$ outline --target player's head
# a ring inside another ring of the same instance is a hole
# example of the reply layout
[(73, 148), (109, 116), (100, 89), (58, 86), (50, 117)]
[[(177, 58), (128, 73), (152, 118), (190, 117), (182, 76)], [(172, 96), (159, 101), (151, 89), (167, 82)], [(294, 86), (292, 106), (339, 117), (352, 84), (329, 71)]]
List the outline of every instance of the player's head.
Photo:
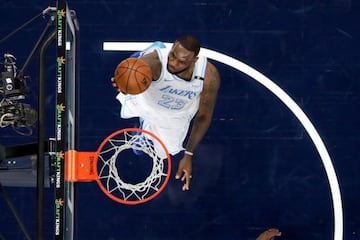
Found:
[(174, 74), (178, 74), (188, 70), (193, 66), (198, 58), (198, 54), (200, 50), (200, 44), (198, 40), (194, 37), (189, 35), (185, 35), (177, 39), (173, 45), (169, 53), (168, 58), (168, 63), (167, 68), (170, 73)]
[(194, 54), (194, 56), (198, 56), (200, 49), (200, 42), (194, 37), (190, 35), (185, 35), (180, 37), (175, 41), (179, 43), (183, 46), (183, 47), (189, 51), (193, 52)]

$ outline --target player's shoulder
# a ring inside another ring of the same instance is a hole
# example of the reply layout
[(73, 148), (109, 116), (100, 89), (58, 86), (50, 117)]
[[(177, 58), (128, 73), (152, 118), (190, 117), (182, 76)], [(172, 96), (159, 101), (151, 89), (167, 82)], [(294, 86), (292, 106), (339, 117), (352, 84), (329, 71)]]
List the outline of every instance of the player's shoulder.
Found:
[(220, 81), (220, 74), (217, 68), (214, 64), (209, 61), (207, 61), (206, 71), (205, 76), (205, 80), (218, 81)]
[(159, 61), (159, 57), (156, 50), (154, 50), (141, 56), (140, 58), (146, 62), (157, 61)]

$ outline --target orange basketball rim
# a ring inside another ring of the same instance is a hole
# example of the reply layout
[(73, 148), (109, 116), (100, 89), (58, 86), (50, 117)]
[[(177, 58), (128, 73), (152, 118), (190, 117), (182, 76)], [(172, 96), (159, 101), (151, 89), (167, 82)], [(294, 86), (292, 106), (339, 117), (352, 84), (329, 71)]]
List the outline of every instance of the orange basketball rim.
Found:
[[(163, 142), (157, 136), (150, 132), (139, 128), (126, 128), (114, 132), (105, 139), (101, 143), (96, 152), (82, 152), (74, 150), (70, 150), (65, 153), (65, 181), (76, 182), (87, 182), (96, 181), (101, 189), (108, 197), (117, 202), (132, 205), (143, 203), (148, 201), (154, 198), (160, 194), (167, 184), (170, 177), (171, 169), (171, 159), (167, 149)], [(134, 183), (127, 182), (122, 179), (118, 166), (117, 161), (127, 161), (121, 157), (125, 151), (129, 149), (133, 151), (140, 151), (148, 156), (149, 161), (152, 161), (152, 167), (149, 175), (143, 181)]]

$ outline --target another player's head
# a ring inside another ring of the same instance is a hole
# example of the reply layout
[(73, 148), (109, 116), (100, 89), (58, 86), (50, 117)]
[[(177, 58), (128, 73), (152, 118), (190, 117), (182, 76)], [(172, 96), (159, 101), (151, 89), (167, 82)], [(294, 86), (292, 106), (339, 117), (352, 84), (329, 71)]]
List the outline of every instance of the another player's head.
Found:
[(194, 37), (189, 35), (185, 35), (177, 39), (173, 45), (169, 53), (168, 58), (168, 63), (167, 68), (170, 73), (174, 74), (178, 74), (187, 71), (193, 67), (198, 58), (198, 54), (200, 50), (200, 44), (198, 40)]

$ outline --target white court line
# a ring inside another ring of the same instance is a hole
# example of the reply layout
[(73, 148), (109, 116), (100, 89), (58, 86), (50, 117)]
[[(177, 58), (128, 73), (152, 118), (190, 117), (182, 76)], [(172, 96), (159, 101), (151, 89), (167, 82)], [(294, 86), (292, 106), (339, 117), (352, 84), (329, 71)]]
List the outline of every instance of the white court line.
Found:
[[(320, 156), (327, 175), (332, 196), (334, 217), (334, 240), (343, 240), (343, 212), (341, 195), (338, 180), (329, 154), (320, 136), (311, 121), (291, 97), (282, 89), (276, 84), (264, 75), (246, 64), (236, 59), (218, 52), (205, 48), (201, 48), (200, 54), (217, 61), (232, 67), (246, 74), (264, 86), (280, 99), (293, 113), (301, 123), (311, 138)], [(154, 42), (103, 42), (103, 51), (139, 51), (144, 49)], [(164, 43), (166, 45), (170, 47), (171, 43)]]

